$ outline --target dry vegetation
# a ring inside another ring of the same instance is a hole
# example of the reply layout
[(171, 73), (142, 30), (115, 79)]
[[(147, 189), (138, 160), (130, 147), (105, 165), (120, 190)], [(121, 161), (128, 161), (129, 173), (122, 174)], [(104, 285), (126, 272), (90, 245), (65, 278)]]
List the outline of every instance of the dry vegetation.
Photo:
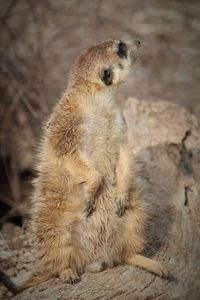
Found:
[(0, 144), (1, 170), (1, 188), (0, 193), (1, 215), (1, 224), (11, 217), (17, 217), (16, 222), (21, 223), (20, 216), (25, 213), (24, 207), (22, 204), (25, 197), (24, 192), (24, 186), (26, 183), (23, 179), (32, 174), (33, 155), (36, 139), (40, 130), (41, 122), (47, 109), (48, 102), (45, 99), (45, 64), (42, 53), (42, 36), (44, 21), (39, 12), (46, 9), (44, 3), (39, 5), (35, 6), (34, 1), (25, 1), (19, 5), (19, 1), (1, 1), (1, 47), (0, 52), (1, 56), (0, 73), (0, 80), (1, 102), (0, 112), (1, 126)]

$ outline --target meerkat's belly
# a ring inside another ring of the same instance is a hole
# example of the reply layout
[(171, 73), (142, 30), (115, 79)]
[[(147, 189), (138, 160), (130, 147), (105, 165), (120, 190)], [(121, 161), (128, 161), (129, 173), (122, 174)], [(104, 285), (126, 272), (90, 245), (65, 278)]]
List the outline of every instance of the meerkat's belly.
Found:
[(97, 200), (97, 205), (96, 210), (92, 213), (94, 214), (87, 219), (84, 215), (79, 222), (75, 225), (73, 235), (74, 239), (78, 245), (78, 247), (82, 249), (87, 253), (87, 257), (89, 262), (110, 256), (115, 243), (117, 238), (117, 234), (119, 230), (119, 225), (118, 218), (116, 218), (115, 200), (116, 194), (115, 188), (114, 187), (105, 190), (99, 197)]
[(84, 214), (81, 219), (74, 228), (74, 237), (78, 244), (87, 254), (90, 261), (96, 260), (110, 255), (116, 241), (119, 228), (119, 221), (116, 217), (116, 192), (117, 186), (116, 169), (118, 161), (119, 149), (121, 141), (123, 128), (120, 114), (113, 114), (111, 119), (106, 116), (92, 117), (87, 121), (86, 127), (86, 133), (83, 139), (82, 151), (91, 163), (100, 173), (103, 177), (103, 187), (100, 194), (96, 200), (97, 205), (95, 210), (92, 215), (87, 219)]

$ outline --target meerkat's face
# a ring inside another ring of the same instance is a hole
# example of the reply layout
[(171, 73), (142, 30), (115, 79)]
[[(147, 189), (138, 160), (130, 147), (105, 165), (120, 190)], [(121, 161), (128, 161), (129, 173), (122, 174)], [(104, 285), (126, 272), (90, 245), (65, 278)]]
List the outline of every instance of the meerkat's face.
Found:
[(86, 50), (77, 60), (75, 64), (74, 73), (76, 78), (78, 75), (79, 80), (84, 79), (86, 81), (97, 84), (105, 88), (110, 88), (115, 87), (126, 80), (130, 72), (131, 68), (137, 57), (138, 51), (141, 44), (139, 40), (135, 40), (131, 42), (126, 42), (118, 40), (108, 40), (100, 44), (94, 46)]

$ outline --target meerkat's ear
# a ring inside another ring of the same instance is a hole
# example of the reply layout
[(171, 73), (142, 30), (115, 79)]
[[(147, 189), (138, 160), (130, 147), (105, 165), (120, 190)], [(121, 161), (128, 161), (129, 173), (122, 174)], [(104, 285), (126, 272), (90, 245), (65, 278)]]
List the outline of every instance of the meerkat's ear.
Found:
[(101, 72), (100, 76), (102, 81), (103, 81), (105, 85), (109, 86), (112, 85), (113, 81), (114, 74), (112, 69), (110, 68), (104, 68)]

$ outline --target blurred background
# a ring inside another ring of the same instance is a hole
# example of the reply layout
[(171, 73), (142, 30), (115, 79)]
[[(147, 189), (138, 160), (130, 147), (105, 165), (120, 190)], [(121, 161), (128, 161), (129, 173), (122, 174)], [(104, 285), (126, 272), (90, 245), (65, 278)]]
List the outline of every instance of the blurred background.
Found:
[(124, 101), (129, 96), (134, 96), (142, 100), (156, 101), (163, 100), (171, 101), (186, 107), (199, 118), (200, 118), (200, 15), (200, 1), (168, 0), (106, 0), (45, 0), (41, 1), (29, 0), (0, 0), (0, 144), (0, 226), (9, 221), (21, 226), (27, 214), (28, 198), (31, 192), (31, 179), (34, 175), (33, 169), (35, 158), (35, 154), (40, 137), (42, 125), (45, 120), (67, 85), (67, 77), (70, 66), (75, 57), (86, 47), (108, 38), (126, 39), (139, 38), (143, 44), (140, 56), (135, 66), (133, 75), (124, 86), (117, 97), (119, 101)]

